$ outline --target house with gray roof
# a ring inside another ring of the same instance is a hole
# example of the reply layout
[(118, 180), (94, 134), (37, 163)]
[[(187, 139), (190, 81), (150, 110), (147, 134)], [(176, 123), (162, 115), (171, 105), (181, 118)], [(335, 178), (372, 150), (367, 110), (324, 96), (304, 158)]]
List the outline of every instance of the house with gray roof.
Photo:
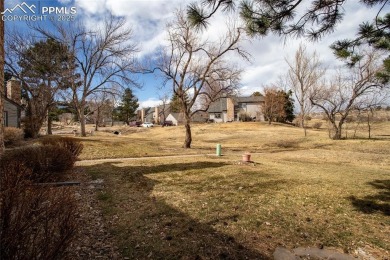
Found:
[(208, 110), (209, 115), (209, 119), (215, 122), (223, 122), (244, 121), (244, 119), (249, 119), (257, 121), (264, 121), (264, 116), (262, 112), (262, 108), (264, 104), (264, 96), (253, 96), (245, 97), (229, 96), (227, 97), (223, 97), (219, 99), (211, 104)]
[(21, 104), (21, 82), (13, 78), (7, 82), (6, 87), (6, 96), (2, 96), (4, 106), (3, 117), (3, 122), (2, 122), (5, 127), (15, 127), (20, 128), (21, 124), (21, 115), (23, 110), (23, 106)]

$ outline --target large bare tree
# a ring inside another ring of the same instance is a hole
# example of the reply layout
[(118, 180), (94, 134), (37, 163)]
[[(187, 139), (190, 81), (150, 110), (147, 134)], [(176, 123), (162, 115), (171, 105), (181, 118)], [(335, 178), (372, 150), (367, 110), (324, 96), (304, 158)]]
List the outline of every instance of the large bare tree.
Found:
[(96, 93), (89, 98), (88, 105), (89, 117), (93, 119), (95, 126), (95, 131), (98, 131), (98, 127), (101, 125), (106, 125), (105, 119), (111, 119), (112, 121), (112, 112), (114, 108), (114, 104), (111, 97), (115, 95), (110, 92), (98, 92), (100, 93)]
[[(239, 42), (241, 34), (240, 29), (230, 29), (223, 38), (216, 42), (204, 39), (202, 32), (193, 28), (187, 20), (183, 11), (177, 11), (175, 21), (167, 26), (169, 45), (163, 53), (157, 68), (164, 74), (166, 82), (172, 83), (173, 94), (177, 96), (179, 100), (184, 114), (186, 135), (183, 147), (190, 148), (192, 143), (191, 126), (191, 117), (196, 113), (200, 111), (206, 111), (212, 102), (221, 97), (223, 93), (231, 93), (238, 87), (241, 70), (235, 67), (233, 64), (226, 60), (226, 53), (235, 52), (244, 57), (247, 55), (239, 49)], [(202, 107), (197, 105), (202, 99)]]
[(310, 100), (313, 105), (321, 109), (325, 114), (331, 125), (330, 137), (337, 140), (342, 138), (342, 129), (345, 122), (351, 111), (361, 104), (371, 95), (377, 95), (377, 92), (385, 89), (386, 87), (381, 79), (377, 77), (379, 73), (383, 71), (383, 67), (381, 63), (382, 56), (376, 52), (369, 50), (365, 50), (360, 53), (361, 59), (355, 63), (354, 67), (348, 67), (345, 71), (341, 72), (341, 71), (331, 79), (328, 83), (318, 84), (312, 87), (310, 95)]
[(304, 130), (305, 137), (307, 136), (307, 132), (305, 124), (305, 118), (310, 111), (312, 106), (309, 97), (310, 93), (310, 89), (321, 83), (320, 80), (325, 75), (325, 70), (322, 66), (318, 56), (315, 52), (311, 54), (307, 52), (305, 45), (301, 44), (295, 54), (294, 59), (290, 60), (286, 59), (289, 69), (287, 75), (287, 83), (291, 90), (293, 91), (300, 108), (300, 113), (299, 113), (301, 125)]
[(282, 118), (286, 116), (285, 106), (286, 104), (285, 92), (284, 92), (279, 89), (274, 85), (270, 85), (272, 86), (268, 86), (264, 87), (264, 100), (263, 113), (265, 118), (268, 122), (270, 125), (272, 121), (277, 121), (278, 118)]
[(81, 135), (86, 137), (85, 118), (88, 98), (96, 93), (103, 91), (112, 86), (120, 87), (139, 86), (134, 77), (134, 72), (136, 72), (136, 55), (138, 51), (136, 45), (133, 41), (133, 34), (131, 28), (128, 27), (124, 18), (118, 18), (111, 15), (104, 17), (103, 21), (94, 28), (86, 28), (83, 24), (71, 23), (68, 28), (61, 25), (56, 25), (56, 33), (52, 33), (41, 27), (35, 29), (47, 36), (55, 38), (70, 47), (76, 65), (73, 69), (73, 80), (68, 83), (70, 87), (67, 97), (72, 103), (80, 119)]
[[(0, 156), (3, 154), (4, 150), (4, 131), (3, 120), (4, 112), (3, 96), (5, 95), (4, 90), (5, 89), (4, 84), (4, 60), (5, 56), (4, 49), (4, 22), (1, 18), (0, 21)], [(4, 10), (4, 0), (0, 0), (0, 11), (3, 12)]]

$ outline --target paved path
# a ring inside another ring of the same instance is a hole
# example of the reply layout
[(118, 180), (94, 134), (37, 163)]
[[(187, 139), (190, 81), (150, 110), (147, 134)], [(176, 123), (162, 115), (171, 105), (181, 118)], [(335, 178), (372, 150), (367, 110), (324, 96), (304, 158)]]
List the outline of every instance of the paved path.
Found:
[(188, 154), (186, 155), (175, 155), (157, 156), (153, 156), (137, 157), (133, 157), (115, 158), (95, 159), (90, 159), (78, 161), (77, 160), (76, 165), (82, 165), (86, 163), (90, 163), (109, 162), (113, 162), (130, 161), (135, 160), (133, 161), (141, 160), (156, 159), (183, 158), (199, 157), (212, 156), (216, 156), (213, 154)]
[[(134, 157), (113, 158), (97, 159), (89, 159), (78, 161), (77, 160), (76, 165), (81, 165), (89, 163), (111, 162), (131, 161), (155, 159), (160, 159), (181, 158), (202, 157), (210, 156), (213, 157), (219, 157), (215, 155), (217, 154), (187, 154), (183, 155), (174, 155), (156, 156)], [(223, 158), (227, 156), (233, 156), (231, 155), (237, 156), (237, 160), (241, 160), (243, 152), (241, 153), (234, 153), (224, 154), (219, 158)], [(260, 155), (265, 153), (263, 152), (260, 152), (256, 153), (251, 153), (251, 155)]]

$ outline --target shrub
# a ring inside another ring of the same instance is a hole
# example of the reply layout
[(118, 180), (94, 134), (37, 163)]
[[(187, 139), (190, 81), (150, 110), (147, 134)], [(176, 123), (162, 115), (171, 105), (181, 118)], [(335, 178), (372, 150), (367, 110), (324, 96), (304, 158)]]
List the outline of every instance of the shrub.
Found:
[(322, 122), (316, 122), (313, 124), (313, 128), (316, 129), (320, 129), (322, 125)]
[(271, 142), (266, 144), (267, 147), (287, 148), (298, 148), (299, 146), (299, 142), (295, 140), (279, 140), (277, 141)]
[(69, 151), (62, 147), (50, 145), (45, 146), (29, 146), (6, 151), (0, 160), (0, 165), (6, 165), (15, 163), (23, 165), (31, 170), (31, 179), (37, 182), (41, 182), (57, 180), (59, 177), (59, 173), (63, 173), (73, 167), (75, 161), (73, 155)]
[(83, 145), (80, 140), (74, 138), (68, 137), (52, 136), (50, 137), (44, 138), (40, 140), (40, 143), (45, 146), (49, 145), (62, 147), (68, 150), (72, 155), (75, 161), (77, 158), (81, 153), (83, 149)]
[(19, 143), (24, 138), (24, 134), (23, 130), (18, 128), (12, 127), (5, 127), (4, 130), (4, 143), (6, 146), (10, 145), (14, 145)]
[(1, 173), (0, 178), (0, 254), (2, 259), (59, 259), (64, 258), (67, 247), (69, 246), (77, 231), (77, 202), (70, 187), (52, 188), (34, 184), (31, 180), (32, 170), (18, 161), (13, 161), (6, 165), (0, 164)]
[(239, 120), (243, 122), (246, 122), (253, 121), (251, 116), (247, 113), (245, 112), (241, 112), (239, 115)]
[(298, 117), (294, 119), (292, 123), (293, 125), (297, 127), (301, 127), (302, 123), (302, 122), (301, 118), (298, 118)]

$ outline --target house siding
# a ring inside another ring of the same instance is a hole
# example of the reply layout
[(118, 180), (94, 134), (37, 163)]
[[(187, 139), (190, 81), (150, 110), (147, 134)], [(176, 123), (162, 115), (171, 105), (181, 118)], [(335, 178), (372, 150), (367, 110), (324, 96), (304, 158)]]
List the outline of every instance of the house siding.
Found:
[(166, 121), (172, 121), (173, 125), (177, 126), (178, 124), (178, 120), (171, 114), (170, 114), (166, 117)]
[[(233, 97), (227, 97), (222, 98), (211, 104), (208, 110), (209, 115), (209, 119), (211, 119), (215, 122), (223, 122), (240, 121), (240, 114), (246, 114), (253, 119), (257, 121), (264, 121), (264, 117), (262, 113), (262, 106), (264, 103), (264, 96), (248, 97)], [(216, 118), (216, 114), (221, 115), (220, 117)]]
[[(209, 119), (211, 119), (215, 121), (213, 122), (219, 123), (226, 122), (227, 117), (227, 113), (226, 112), (223, 112), (219, 113), (210, 113), (209, 115)], [(216, 114), (219, 114), (220, 117), (217, 117)]]
[(6, 99), (3, 99), (4, 103), (4, 112), (6, 112), (7, 116), (5, 124), (5, 126), (10, 127), (20, 127), (20, 120), (19, 122), (20, 114), (20, 110), (17, 106), (10, 102)]
[(260, 119), (261, 121), (261, 113), (262, 115), (261, 105), (257, 104), (247, 104), (246, 109), (247, 114), (251, 117), (254, 118), (259, 121)]

